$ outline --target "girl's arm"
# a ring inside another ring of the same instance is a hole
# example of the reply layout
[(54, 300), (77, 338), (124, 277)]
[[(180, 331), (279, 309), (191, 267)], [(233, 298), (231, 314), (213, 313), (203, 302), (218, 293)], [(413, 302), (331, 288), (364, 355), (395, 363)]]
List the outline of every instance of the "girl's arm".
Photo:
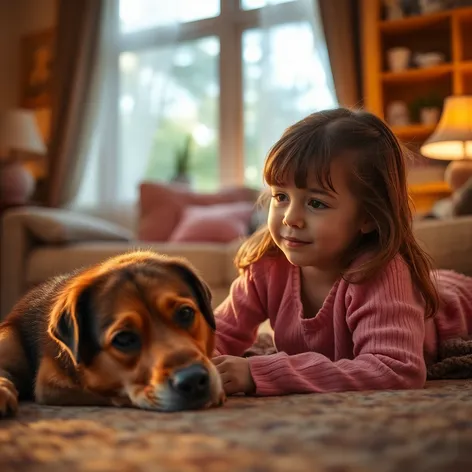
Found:
[(349, 287), (346, 301), (347, 309), (347, 323), (352, 333), (353, 349), (353, 359), (342, 359), (334, 362), (319, 353), (311, 352), (290, 356), (282, 352), (274, 355), (249, 358), (251, 374), (256, 385), (256, 395), (278, 395), (290, 393), (325, 392), (356, 390), (423, 388), (426, 378), (426, 369), (423, 354), (424, 328), (424, 310), (415, 298), (411, 278), (405, 264), (396, 260), (387, 267), (383, 274), (368, 283)]
[[(232, 283), (229, 295), (215, 311), (216, 327), (216, 347), (214, 355), (226, 355), (241, 356), (255, 341), (259, 325), (268, 318), (254, 280), (256, 268), (252, 265)], [(258, 274), (258, 280), (262, 281), (265, 280), (265, 274)]]

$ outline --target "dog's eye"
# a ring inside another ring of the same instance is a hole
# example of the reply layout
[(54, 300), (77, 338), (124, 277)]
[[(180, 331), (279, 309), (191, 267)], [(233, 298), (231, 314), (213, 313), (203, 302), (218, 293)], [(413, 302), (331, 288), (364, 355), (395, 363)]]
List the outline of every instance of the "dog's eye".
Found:
[(124, 352), (130, 352), (139, 350), (141, 346), (141, 341), (139, 336), (135, 333), (131, 331), (120, 331), (113, 337), (112, 342), (113, 347)]
[(179, 307), (174, 315), (174, 319), (176, 323), (180, 326), (185, 329), (189, 328), (193, 323), (195, 316), (195, 310), (191, 307), (187, 305), (182, 305), (184, 306)]

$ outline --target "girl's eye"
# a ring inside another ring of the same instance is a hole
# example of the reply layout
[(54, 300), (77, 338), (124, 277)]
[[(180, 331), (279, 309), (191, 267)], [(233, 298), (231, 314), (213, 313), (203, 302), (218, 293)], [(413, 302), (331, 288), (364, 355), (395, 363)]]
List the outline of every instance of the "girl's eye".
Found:
[(281, 193), (277, 193), (272, 196), (272, 198), (274, 198), (279, 203), (287, 201), (287, 199), (288, 199), (286, 195)]
[(309, 203), (310, 206), (315, 209), (324, 209), (328, 208), (327, 205), (326, 205), (320, 201), (315, 199), (311, 199)]

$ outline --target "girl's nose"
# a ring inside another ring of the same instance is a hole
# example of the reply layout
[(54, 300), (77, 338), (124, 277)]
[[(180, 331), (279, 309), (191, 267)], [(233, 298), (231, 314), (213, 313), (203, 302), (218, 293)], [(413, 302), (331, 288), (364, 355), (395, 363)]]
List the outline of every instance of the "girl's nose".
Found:
[(305, 224), (304, 217), (304, 213), (303, 209), (299, 208), (298, 209), (295, 205), (291, 205), (287, 210), (284, 215), (283, 224), (287, 226), (300, 229), (304, 228)]

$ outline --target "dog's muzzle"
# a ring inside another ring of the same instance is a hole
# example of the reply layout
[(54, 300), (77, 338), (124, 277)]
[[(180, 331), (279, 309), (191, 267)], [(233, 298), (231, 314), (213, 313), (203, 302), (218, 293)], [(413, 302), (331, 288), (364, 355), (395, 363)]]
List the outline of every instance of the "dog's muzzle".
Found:
[(210, 383), (210, 374), (208, 370), (203, 364), (196, 363), (173, 372), (169, 379), (169, 385), (173, 399), (172, 403), (176, 403), (189, 408), (198, 408), (207, 403), (210, 399), (211, 394)]
[(132, 404), (140, 408), (168, 412), (203, 409), (212, 406), (221, 406), (224, 395), (220, 377), (213, 364), (206, 365), (201, 362), (195, 362), (184, 367), (177, 368), (168, 374), (164, 382), (154, 385), (144, 385), (130, 386), (126, 391)]
[(169, 380), (171, 389), (185, 400), (193, 400), (208, 399), (210, 395), (210, 376), (206, 367), (198, 363), (199, 364), (194, 364), (176, 371), (172, 375)]

